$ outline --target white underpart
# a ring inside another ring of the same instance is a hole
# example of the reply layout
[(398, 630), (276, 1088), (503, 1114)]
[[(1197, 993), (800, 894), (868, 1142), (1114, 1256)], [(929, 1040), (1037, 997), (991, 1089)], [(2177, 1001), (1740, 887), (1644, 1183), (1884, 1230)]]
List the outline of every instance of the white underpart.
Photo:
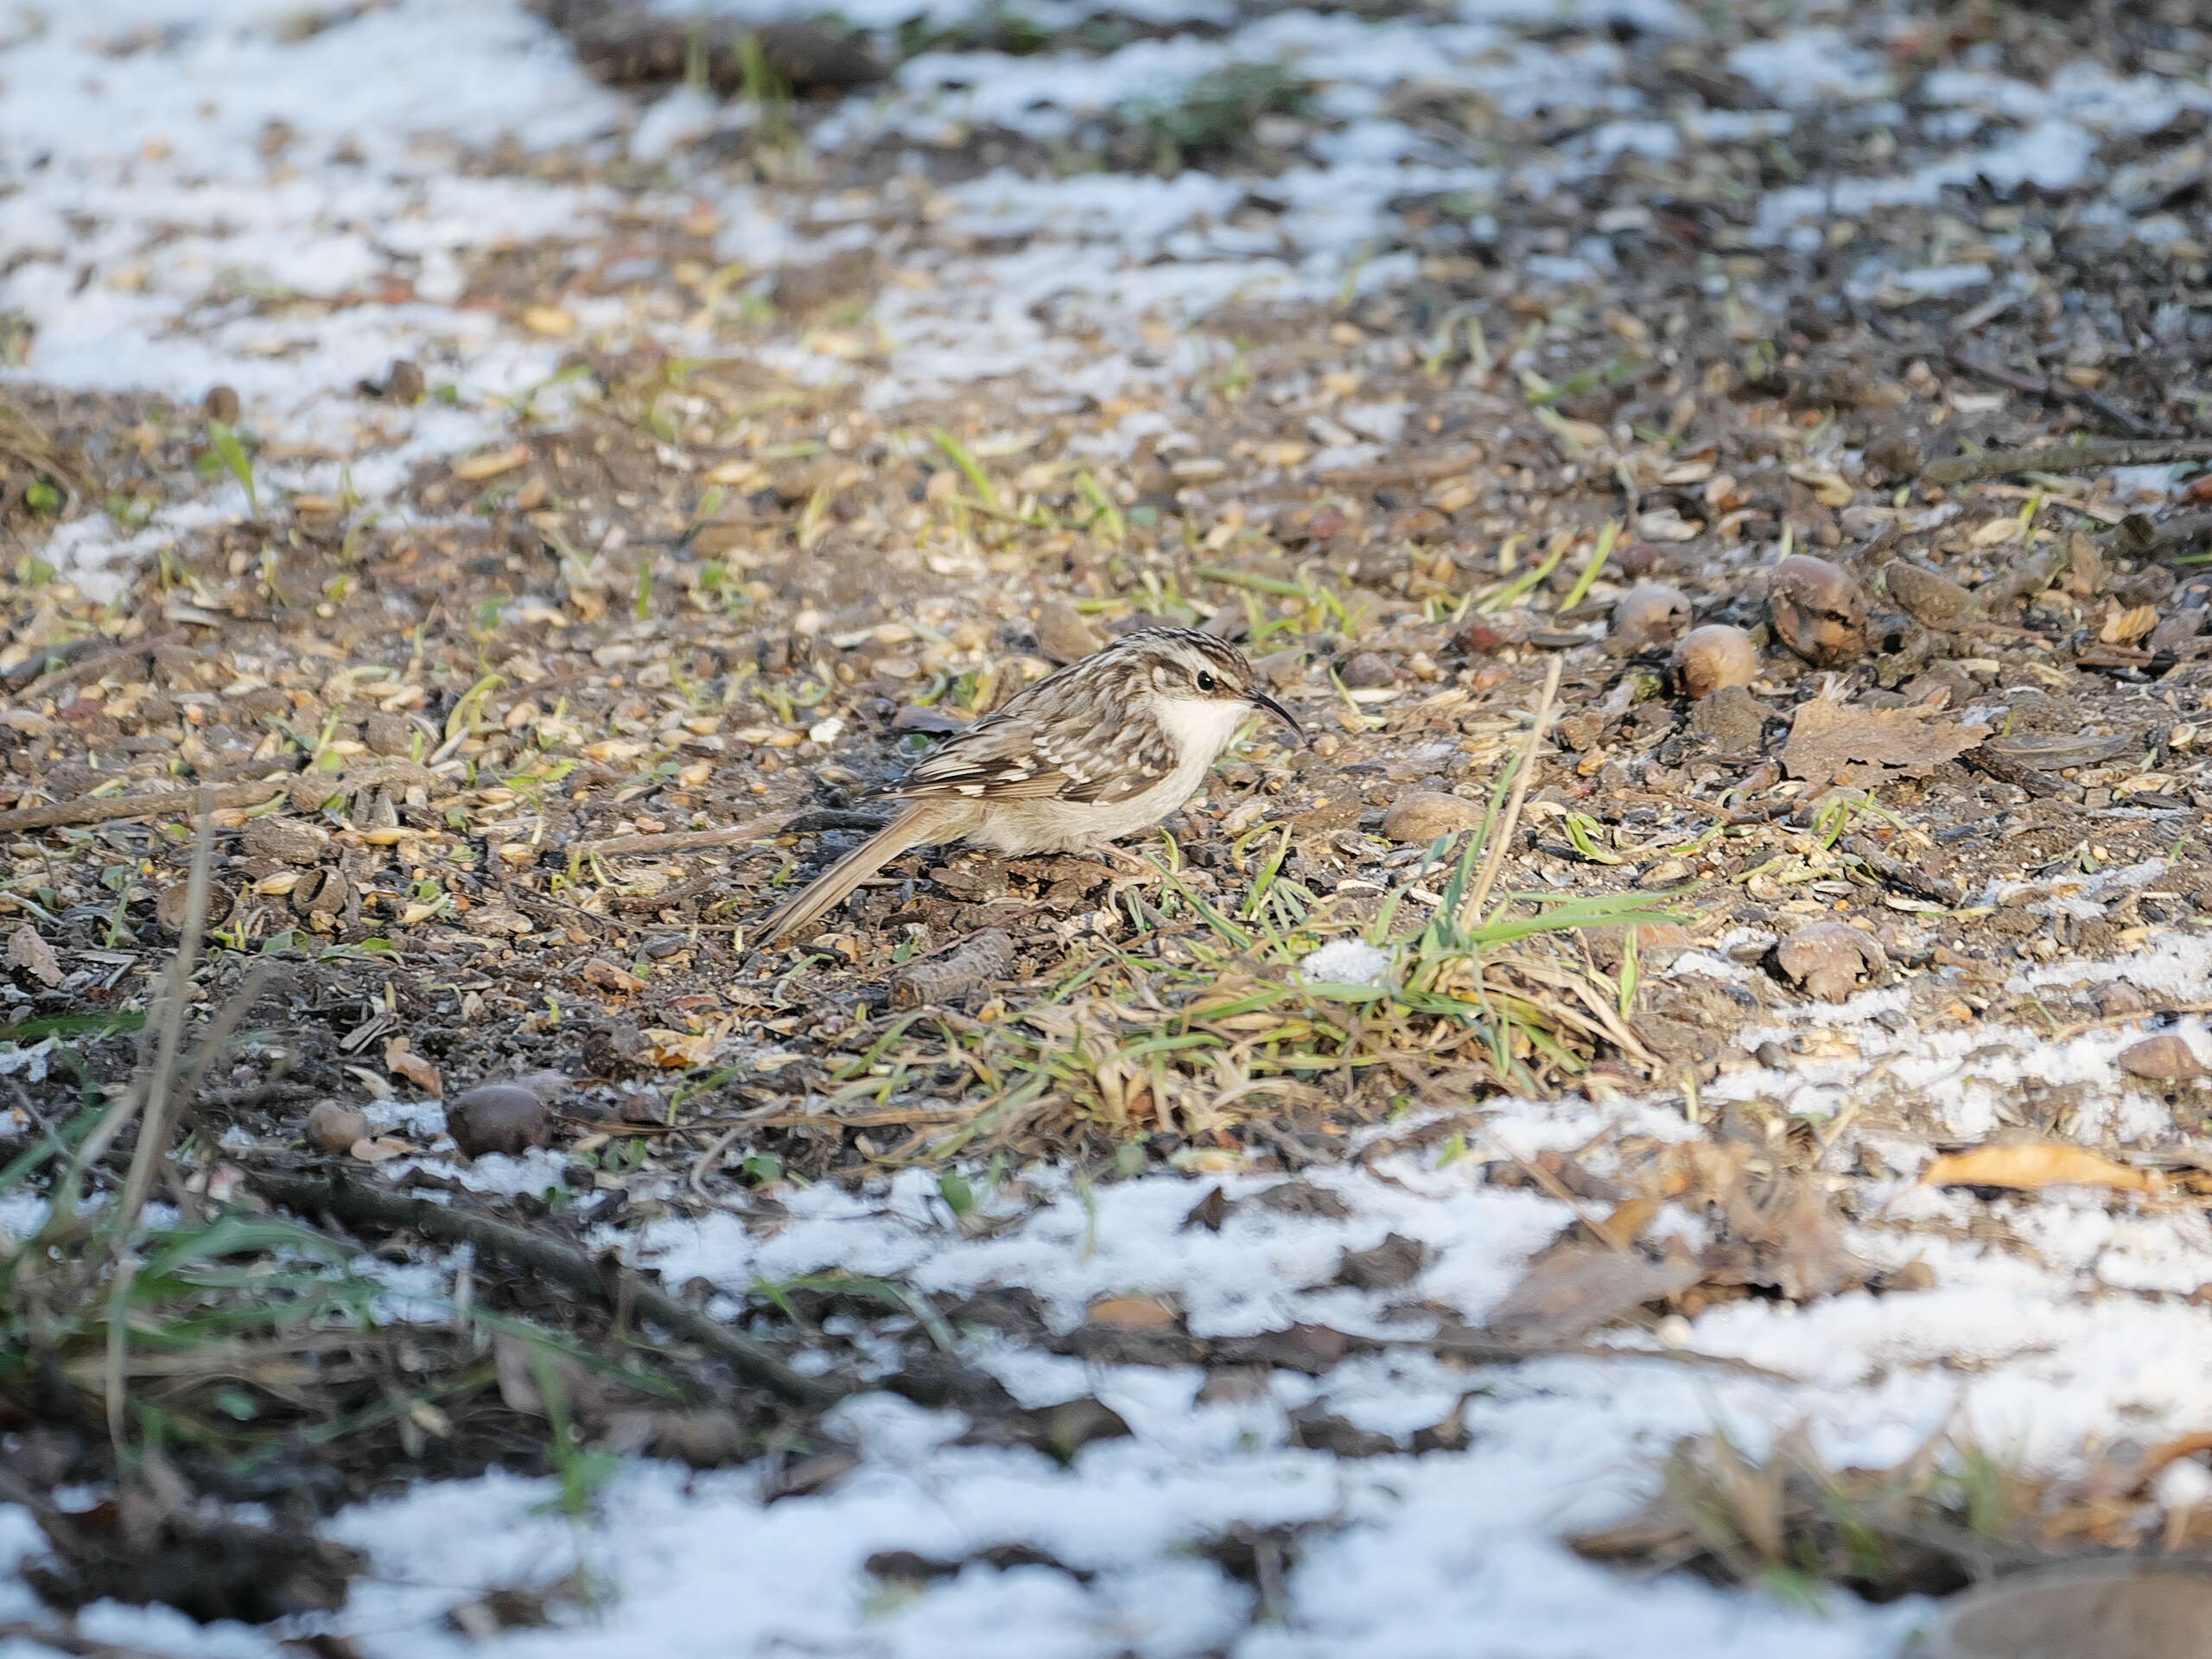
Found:
[(1080, 851), (1096, 843), (1116, 840), (1160, 823), (1190, 798), (1252, 710), (1249, 702), (1216, 699), (1156, 697), (1149, 709), (1130, 718), (1156, 720), (1168, 733), (1180, 757), (1179, 764), (1157, 784), (1138, 794), (1119, 800), (1092, 804), (1049, 800), (1002, 803), (968, 839), (974, 845), (1016, 855)]

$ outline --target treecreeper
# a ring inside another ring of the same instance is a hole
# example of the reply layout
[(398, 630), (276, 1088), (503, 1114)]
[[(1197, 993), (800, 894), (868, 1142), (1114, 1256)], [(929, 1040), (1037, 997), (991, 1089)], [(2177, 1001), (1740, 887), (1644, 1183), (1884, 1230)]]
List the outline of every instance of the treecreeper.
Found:
[(899, 783), (876, 794), (908, 804), (881, 831), (822, 874), (768, 918), (758, 939), (765, 946), (785, 939), (836, 906), (884, 865), (914, 847), (963, 842), (1014, 856), (1055, 853), (1106, 853), (1114, 841), (1162, 822), (1189, 799), (1252, 713), (1264, 711), (1304, 738), (1294, 715), (1260, 686), (1250, 662), (1230, 643), (1203, 631), (1147, 627), (1131, 632), (1031, 686), (931, 753)]

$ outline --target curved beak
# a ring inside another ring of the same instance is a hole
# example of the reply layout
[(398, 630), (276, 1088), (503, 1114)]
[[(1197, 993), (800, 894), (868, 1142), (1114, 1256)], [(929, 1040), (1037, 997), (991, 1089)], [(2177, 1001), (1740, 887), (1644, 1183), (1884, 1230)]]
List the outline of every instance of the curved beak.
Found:
[(1269, 695), (1255, 689), (1249, 694), (1249, 700), (1254, 707), (1270, 715), (1284, 726), (1287, 727), (1301, 743), (1306, 741), (1306, 734), (1301, 725), (1287, 708)]

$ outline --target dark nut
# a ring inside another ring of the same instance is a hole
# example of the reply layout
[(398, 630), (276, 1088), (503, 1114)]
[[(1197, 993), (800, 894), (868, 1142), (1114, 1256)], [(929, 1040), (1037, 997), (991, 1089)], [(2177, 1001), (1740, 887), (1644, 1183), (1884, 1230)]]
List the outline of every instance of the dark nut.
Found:
[[(182, 933), (189, 918), (189, 882), (181, 880), (160, 891), (154, 903), (157, 925), (170, 933)], [(219, 926), (228, 919), (236, 906), (233, 894), (222, 886), (211, 882), (208, 889), (203, 926)]]
[(1868, 597), (1861, 584), (1840, 567), (1824, 559), (1798, 554), (1778, 562), (1770, 575), (1770, 610), (1777, 637), (1791, 650), (1817, 667), (1838, 667), (1866, 653)]
[(1745, 631), (1727, 625), (1712, 624), (1694, 629), (1677, 643), (1673, 661), (1683, 693), (1695, 700), (1723, 688), (1748, 686), (1758, 677), (1761, 666), (1758, 651)]
[(1802, 987), (1811, 995), (1825, 1001), (1844, 1001), (1860, 988), (1885, 982), (1889, 974), (1886, 957), (1877, 940), (1841, 922), (1825, 922), (1808, 925), (1782, 942), (1777, 948), (1777, 964), (1785, 977)]
[(486, 1084), (468, 1090), (447, 1105), (447, 1127), (460, 1151), (471, 1158), (492, 1153), (518, 1153), (550, 1142), (551, 1123), (543, 1103), (534, 1091), (517, 1084)]
[(291, 889), (289, 898), (295, 912), (303, 917), (320, 912), (335, 916), (345, 912), (350, 895), (350, 887), (345, 877), (334, 869), (324, 868), (306, 872)]
[(426, 392), (426, 382), (423, 370), (411, 359), (401, 359), (394, 361), (388, 374), (385, 394), (391, 402), (411, 405), (421, 401)]

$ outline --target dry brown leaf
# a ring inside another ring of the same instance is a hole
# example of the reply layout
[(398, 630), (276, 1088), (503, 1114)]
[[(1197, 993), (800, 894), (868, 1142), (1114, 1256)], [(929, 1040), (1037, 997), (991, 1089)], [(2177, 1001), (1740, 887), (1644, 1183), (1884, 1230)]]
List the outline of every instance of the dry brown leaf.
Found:
[(1106, 1297), (1090, 1305), (1085, 1321), (1091, 1325), (1128, 1330), (1151, 1330), (1173, 1329), (1178, 1319), (1173, 1308), (1154, 1299), (1134, 1296)]
[(2159, 609), (2154, 605), (2143, 605), (2124, 609), (2114, 607), (2108, 613), (2101, 627), (2099, 637), (2102, 643), (2112, 645), (2130, 645), (2151, 633), (2160, 621)]
[(394, 1137), (386, 1136), (357, 1141), (348, 1150), (348, 1155), (359, 1161), (378, 1163), (410, 1154), (416, 1149), (405, 1141)]
[(2116, 1162), (2086, 1148), (2058, 1144), (2024, 1143), (1989, 1145), (1936, 1158), (1922, 1177), (1923, 1184), (1982, 1185), (2027, 1189), (2058, 1185), (2090, 1185), (2147, 1192), (2158, 1191), (2161, 1183), (2156, 1173)]
[(390, 1040), (385, 1046), (385, 1058), (386, 1067), (393, 1075), (404, 1078), (427, 1095), (435, 1096), (442, 1095), (442, 1078), (436, 1067), (424, 1058), (413, 1052), (409, 1038), (399, 1036)]
[(1986, 726), (1963, 726), (1923, 705), (1872, 710), (1820, 697), (1797, 708), (1782, 758), (1789, 775), (1815, 785), (1836, 784), (1868, 790), (1904, 777), (1925, 777), (1988, 737)]
[(1567, 1342), (1602, 1325), (1643, 1303), (1672, 1295), (1700, 1281), (1704, 1274), (1700, 1264), (1684, 1256), (1673, 1256), (1656, 1262), (1637, 1255), (1587, 1246), (1565, 1245), (1533, 1263), (1522, 1280), (1491, 1314), (1484, 1328), (1489, 1335), (1515, 1343)]
[(56, 951), (29, 923), (19, 925), (9, 937), (6, 959), (10, 967), (25, 971), (48, 987), (58, 985), (66, 976)]

